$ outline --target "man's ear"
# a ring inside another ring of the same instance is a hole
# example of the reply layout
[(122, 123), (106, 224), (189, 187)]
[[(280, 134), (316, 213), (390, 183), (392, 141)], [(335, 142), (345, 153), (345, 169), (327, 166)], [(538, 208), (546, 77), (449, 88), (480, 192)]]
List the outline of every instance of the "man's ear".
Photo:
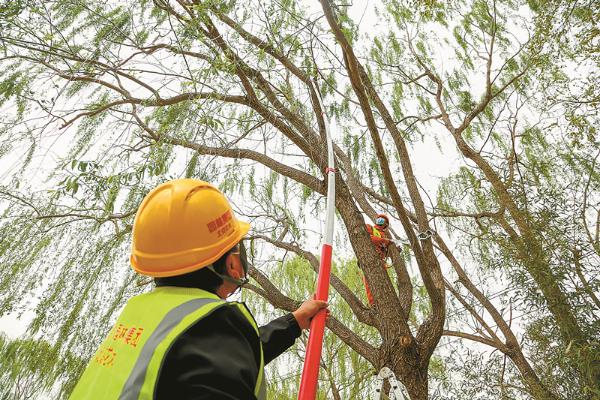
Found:
[(236, 266), (237, 261), (235, 256), (233, 254), (229, 254), (226, 258), (225, 261), (226, 269), (229, 276), (235, 279), (240, 279), (242, 276), (239, 270)]

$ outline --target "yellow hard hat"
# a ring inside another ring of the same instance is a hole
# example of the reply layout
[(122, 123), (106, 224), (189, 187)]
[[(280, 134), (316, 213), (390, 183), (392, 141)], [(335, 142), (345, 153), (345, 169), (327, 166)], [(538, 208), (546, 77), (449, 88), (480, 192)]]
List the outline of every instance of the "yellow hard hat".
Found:
[(133, 269), (141, 274), (156, 277), (166, 277), (179, 275), (191, 272), (212, 264), (238, 243), (249, 230), (250, 224), (237, 220), (227, 199), (217, 188), (206, 182), (194, 179), (179, 179), (166, 182), (153, 189), (143, 200), (137, 212), (133, 227), (132, 251), (130, 259)]

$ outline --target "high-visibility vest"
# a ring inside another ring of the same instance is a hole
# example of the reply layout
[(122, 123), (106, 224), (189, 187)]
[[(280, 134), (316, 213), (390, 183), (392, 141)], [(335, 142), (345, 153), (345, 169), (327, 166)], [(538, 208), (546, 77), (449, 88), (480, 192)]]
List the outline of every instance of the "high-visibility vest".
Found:
[(372, 234), (373, 236), (381, 238), (382, 237), (382, 233), (374, 226), (372, 228)]
[[(259, 332), (256, 322), (244, 304), (224, 301), (213, 294), (199, 289), (175, 287), (157, 287), (151, 292), (136, 296), (130, 299), (110, 332), (92, 358), (71, 395), (70, 400), (88, 399), (119, 400), (153, 400), (160, 369), (167, 353), (176, 339), (187, 329), (219, 307), (230, 306), (238, 308), (255, 329), (258, 338)], [(264, 380), (264, 358), (261, 344), (260, 349), (260, 363), (254, 394), (259, 399), (266, 399), (266, 388)]]
[(380, 238), (382, 238), (386, 236), (374, 226), (367, 224), (366, 225), (366, 226), (368, 233), (372, 236)]

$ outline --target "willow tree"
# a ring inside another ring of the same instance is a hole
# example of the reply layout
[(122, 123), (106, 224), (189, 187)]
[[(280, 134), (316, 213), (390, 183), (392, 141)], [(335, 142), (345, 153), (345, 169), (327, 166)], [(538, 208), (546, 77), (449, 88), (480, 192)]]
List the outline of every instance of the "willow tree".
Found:
[[(600, 396), (600, 365), (596, 362), (600, 356), (598, 285), (594, 278), (599, 273), (598, 230), (598, 176), (596, 166), (599, 152), (597, 135), (599, 96), (597, 82), (598, 58), (588, 49), (597, 34), (589, 20), (593, 12), (586, 3), (558, 2), (531, 2), (536, 22), (534, 30), (511, 39), (496, 30), (497, 20), (492, 13), (474, 18), (455, 32), (463, 38), (465, 55), (477, 47), (478, 40), (469, 39), (465, 32), (478, 27), (482, 29), (482, 37), (490, 40), (485, 52), (476, 54), (475, 58), (488, 64), (484, 94), (469, 114), (469, 123), (457, 125), (442, 115), (446, 129), (453, 135), (459, 151), (471, 163), (445, 182), (439, 196), (437, 215), (443, 216), (450, 226), (468, 234), (464, 238), (470, 251), (491, 268), (499, 268), (512, 274), (512, 282), (522, 288), (524, 303), (521, 309), (533, 313), (526, 337), (533, 342), (538, 363), (557, 390), (569, 395)], [(524, 50), (532, 42), (541, 41), (528, 59), (508, 59), (501, 67), (523, 71), (515, 85), (507, 85), (490, 71), (496, 58), (492, 51), (496, 46), (501, 54), (506, 48), (509, 41), (518, 41)], [(438, 88), (462, 98), (464, 87), (440, 83)], [(473, 70), (473, 65), (466, 64), (462, 72), (466, 74)], [(433, 101), (442, 104), (439, 96), (431, 95)]]
[[(9, 168), (0, 194), (9, 202), (2, 210), (0, 252), (4, 266), (0, 274), (3, 313), (28, 305), (21, 301), (32, 297), (36, 315), (29, 332), (46, 337), (57, 349), (90, 355), (125, 299), (147, 287), (126, 268), (130, 228), (138, 204), (151, 187), (168, 178), (187, 176), (215, 182), (237, 202), (237, 212), (253, 223), (252, 243), (260, 257), (250, 272), (256, 292), (278, 308), (291, 311), (300, 300), (269, 279), (269, 268), (260, 268), (261, 256), (274, 247), (304, 257), (315, 271), (319, 261), (311, 249), (318, 240), (317, 226), (326, 188), (326, 160), (323, 112), (335, 120), (336, 205), (340, 228), (335, 248), (354, 255), (376, 299), (370, 308), (342, 274), (332, 275), (332, 288), (359, 323), (378, 334), (364, 338), (333, 315), (327, 325), (330, 331), (377, 370), (387, 365), (396, 374), (414, 400), (427, 398), (430, 360), (442, 335), (456, 336), (494, 347), (512, 360), (524, 384), (524, 392), (540, 400), (561, 396), (547, 387), (527, 358), (507, 315), (473, 280), (465, 266), (472, 260), (451, 250), (434, 218), (440, 218), (417, 179), (410, 150), (423, 138), (450, 137), (464, 156), (482, 171), (501, 207), (497, 218), (505, 218), (516, 261), (523, 264), (544, 296), (564, 338), (579, 344), (590, 343), (556, 282), (548, 275), (544, 247), (531, 225), (531, 217), (511, 195), (510, 187), (476, 147), (481, 141), (479, 121), (492, 122), (509, 94), (527, 83), (544, 60), (542, 37), (531, 14), (524, 15), (519, 26), (510, 23), (525, 4), (476, 1), (412, 5), (386, 0), (379, 9), (380, 18), (391, 21), (383, 30), (362, 28), (344, 7), (327, 0), (301, 5), (293, 1), (260, 1), (237, 4), (233, 1), (165, 0), (118, 2), (70, 0), (40, 1), (33, 0), (6, 5), (1, 19), (2, 81), (0, 85), (3, 107), (1, 152)], [(365, 220), (383, 209), (393, 217), (391, 235), (401, 244), (389, 249), (393, 271), (387, 274), (364, 226)], [(477, 323), (475, 333), (446, 328), (446, 289), (472, 313)], [(413, 297), (418, 291), (428, 306), (416, 315)], [(529, 41), (513, 42), (508, 37), (523, 30), (532, 33)], [(64, 375), (72, 382), (80, 368)], [(325, 109), (320, 109), (317, 91), (323, 96)], [(453, 51), (439, 54), (440, 43)], [(311, 279), (298, 269), (296, 279)], [(439, 260), (449, 262), (443, 274)], [(444, 66), (449, 53), (455, 62)], [(470, 88), (480, 81), (483, 91)], [(462, 287), (450, 283), (457, 277)]]
[(56, 378), (83, 361), (71, 354), (61, 355), (52, 344), (42, 340), (28, 339), (20, 339), (10, 340), (3, 333), (0, 337), (0, 364), (1, 368), (0, 377), (1, 388), (0, 393), (0, 399), (11, 399), (24, 400), (44, 397), (48, 397), (61, 389), (55, 384)]
[[(546, 321), (547, 332), (539, 331), (544, 338), (579, 376), (580, 384), (576, 390), (590, 396), (599, 391), (598, 341), (597, 290), (589, 282), (597, 272), (598, 253), (593, 249), (598, 239), (589, 233), (597, 229), (597, 198), (593, 189), (597, 184), (595, 165), (597, 146), (594, 126), (597, 121), (598, 100), (593, 73), (587, 77), (586, 71), (597, 71), (597, 61), (589, 51), (589, 43), (594, 40), (594, 30), (589, 20), (594, 13), (584, 5), (573, 2), (530, 2), (535, 24), (528, 24), (522, 13), (512, 13), (494, 2), (475, 2), (452, 31), (457, 44), (456, 57), (463, 62), (440, 70), (436, 61), (440, 47), (422, 38), (426, 30), (408, 26), (413, 16), (402, 14), (401, 2), (389, 2), (389, 24), (396, 24), (406, 34), (399, 37), (393, 34), (375, 44), (373, 55), (380, 75), (403, 77), (402, 91), (409, 92), (427, 109), (434, 110), (426, 117), (399, 115), (398, 119), (411, 128), (430, 118), (438, 120), (466, 162), (454, 176), (446, 181), (432, 216), (443, 218), (453, 227), (468, 232), (464, 242), (483, 264), (499, 266), (512, 273), (516, 283), (530, 293), (528, 307), (533, 306)], [(410, 104), (411, 96), (399, 96), (398, 110), (405, 110)], [(545, 97), (563, 88), (563, 96)], [(578, 62), (581, 71), (572, 72), (573, 62)], [(567, 54), (565, 43), (572, 45)]]

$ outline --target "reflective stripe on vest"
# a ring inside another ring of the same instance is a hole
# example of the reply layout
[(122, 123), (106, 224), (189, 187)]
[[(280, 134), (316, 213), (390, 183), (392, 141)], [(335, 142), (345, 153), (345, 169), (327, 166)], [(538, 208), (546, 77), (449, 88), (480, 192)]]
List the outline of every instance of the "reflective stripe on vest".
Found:
[(137, 400), (139, 396), (143, 386), (147, 370), (153, 356), (158, 346), (173, 329), (181, 322), (183, 318), (207, 304), (219, 301), (214, 299), (202, 298), (189, 301), (176, 307), (166, 315), (151, 335), (143, 347), (131, 372), (119, 396), (119, 400)]
[[(150, 400), (154, 398), (156, 385), (164, 359), (175, 340), (192, 325), (222, 306), (234, 306), (238, 308), (254, 328), (258, 337), (258, 328), (249, 310), (242, 304), (223, 301), (213, 294), (199, 289), (168, 287), (160, 287), (151, 292), (136, 296), (130, 300), (112, 329), (88, 365), (72, 394), (71, 399)], [(264, 361), (262, 345), (260, 345), (260, 364), (254, 392), (258, 399), (266, 399), (266, 389), (264, 379)]]
[(382, 236), (381, 232), (374, 226), (372, 228), (373, 236), (381, 238)]

